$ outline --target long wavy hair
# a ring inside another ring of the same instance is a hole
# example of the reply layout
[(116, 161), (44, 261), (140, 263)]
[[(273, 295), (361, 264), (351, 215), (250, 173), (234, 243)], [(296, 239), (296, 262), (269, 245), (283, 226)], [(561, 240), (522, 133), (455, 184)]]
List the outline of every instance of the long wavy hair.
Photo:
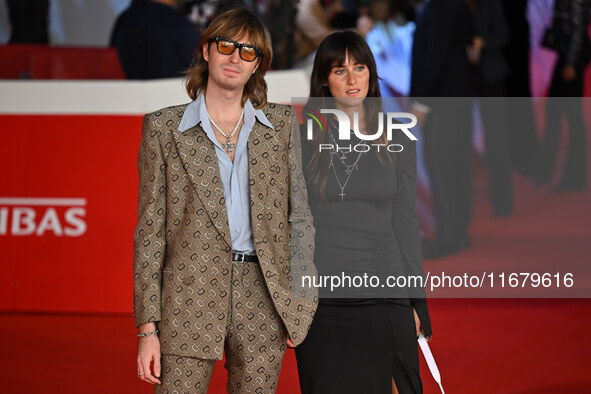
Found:
[(243, 91), (242, 106), (249, 98), (255, 108), (260, 109), (267, 103), (267, 87), (264, 76), (271, 63), (272, 57), (272, 48), (270, 34), (262, 22), (253, 14), (244, 7), (236, 7), (223, 12), (214, 19), (203, 34), (198, 48), (196, 52), (196, 61), (186, 73), (185, 83), (188, 94), (194, 100), (200, 92), (206, 93), (209, 74), (208, 64), (203, 57), (203, 48), (206, 43), (212, 43), (216, 36), (231, 38), (247, 35), (252, 45), (262, 50), (263, 54), (262, 58), (258, 58), (259, 65), (256, 71), (247, 82)]
[[(314, 61), (310, 86), (310, 96), (305, 108), (317, 111), (321, 109), (336, 108), (336, 102), (330, 91), (328, 84), (328, 78), (330, 73), (335, 66), (343, 65), (348, 54), (349, 59), (359, 64), (365, 64), (369, 72), (369, 86), (367, 97), (381, 97), (376, 64), (372, 53), (364, 38), (352, 31), (341, 31), (333, 33), (324, 39), (317, 50)], [(304, 139), (308, 152), (312, 152), (310, 162), (303, 168), (309, 187), (310, 200), (318, 202), (325, 201), (325, 191), (328, 174), (328, 164), (329, 158), (327, 152), (319, 152), (318, 146), (330, 143), (328, 132), (323, 132), (314, 124), (315, 129), (311, 140)], [(363, 105), (365, 114), (377, 114), (365, 117), (368, 130), (377, 130), (379, 119), (376, 115), (382, 111), (381, 100), (364, 100)], [(389, 143), (385, 132), (376, 142), (383, 144)], [(383, 155), (375, 151), (381, 163), (385, 163)], [(388, 162), (393, 163), (391, 155), (386, 155)]]

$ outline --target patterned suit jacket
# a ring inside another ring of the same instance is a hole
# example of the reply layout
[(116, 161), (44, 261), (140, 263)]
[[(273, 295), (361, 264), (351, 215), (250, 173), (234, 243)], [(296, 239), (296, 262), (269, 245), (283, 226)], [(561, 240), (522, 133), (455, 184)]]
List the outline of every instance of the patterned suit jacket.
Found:
[[(134, 309), (137, 325), (149, 322), (159, 322), (161, 349), (164, 354), (222, 360), (226, 326), (230, 304), (231, 258), (231, 241), (223, 189), (214, 145), (199, 124), (181, 133), (178, 128), (187, 104), (161, 109), (144, 117), (138, 162), (139, 182), (138, 221), (134, 236)], [(255, 122), (248, 141), (251, 224), (255, 247), (270, 295), (290, 337), (296, 346), (304, 340), (316, 310), (318, 299), (314, 290), (304, 291), (297, 286), (302, 275), (316, 275), (312, 261), (314, 232), (301, 163), (299, 128), (295, 113), (290, 106), (269, 103), (262, 110), (276, 130)]]

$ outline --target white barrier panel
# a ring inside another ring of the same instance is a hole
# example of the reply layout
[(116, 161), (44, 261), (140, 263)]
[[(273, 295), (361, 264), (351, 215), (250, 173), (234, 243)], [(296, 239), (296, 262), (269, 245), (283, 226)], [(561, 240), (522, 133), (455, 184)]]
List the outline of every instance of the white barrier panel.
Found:
[[(58, 80), (13, 81), (6, 80), (0, 81), (0, 114), (101, 114), (116, 115), (131, 114), (131, 115), (148, 113), (163, 107), (190, 102), (181, 78), (147, 81), (72, 81)], [(289, 104), (292, 97), (304, 97), (308, 96), (309, 78), (305, 71), (299, 70), (271, 71), (266, 74), (268, 89), (268, 101)]]

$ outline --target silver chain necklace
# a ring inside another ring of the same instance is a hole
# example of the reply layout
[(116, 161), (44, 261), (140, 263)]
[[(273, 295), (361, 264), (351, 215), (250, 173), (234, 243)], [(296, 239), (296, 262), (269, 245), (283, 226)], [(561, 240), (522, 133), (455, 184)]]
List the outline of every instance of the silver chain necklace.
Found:
[(244, 109), (243, 107), (240, 116), (231, 134), (226, 134), (214, 121), (208, 113), (208, 117), (211, 123), (217, 130), (220, 134), (226, 138), (226, 143), (221, 146), (227, 153), (231, 153), (236, 147), (236, 144), (231, 144), (230, 140), (236, 133), (243, 119), (244, 113)]
[[(355, 161), (350, 165), (345, 162), (346, 155), (343, 151), (341, 155), (338, 153), (331, 150), (330, 157), (329, 168), (332, 168), (338, 185), (342, 192), (338, 194), (341, 197), (341, 201), (345, 201), (344, 200), (345, 195), (344, 190), (348, 183), (354, 171), (359, 169), (358, 164), (361, 158), (366, 152), (359, 152), (357, 157)], [(333, 159), (336, 155), (345, 168), (345, 172), (347, 176), (343, 184), (341, 182), (338, 176), (336, 168), (333, 162)], [(331, 141), (334, 146), (338, 146), (332, 134), (333, 133), (329, 133)], [(362, 146), (367, 144), (363, 143)]]

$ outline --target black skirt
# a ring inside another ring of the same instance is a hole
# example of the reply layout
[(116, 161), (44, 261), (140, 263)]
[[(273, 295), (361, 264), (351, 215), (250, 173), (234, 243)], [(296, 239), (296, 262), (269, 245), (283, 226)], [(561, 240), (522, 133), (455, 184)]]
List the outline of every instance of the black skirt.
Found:
[(412, 308), (408, 299), (356, 300), (341, 300), (322, 299), (307, 337), (303, 343), (295, 349), (302, 394), (392, 394), (392, 378), (394, 378), (400, 394), (422, 393), (415, 325)]

